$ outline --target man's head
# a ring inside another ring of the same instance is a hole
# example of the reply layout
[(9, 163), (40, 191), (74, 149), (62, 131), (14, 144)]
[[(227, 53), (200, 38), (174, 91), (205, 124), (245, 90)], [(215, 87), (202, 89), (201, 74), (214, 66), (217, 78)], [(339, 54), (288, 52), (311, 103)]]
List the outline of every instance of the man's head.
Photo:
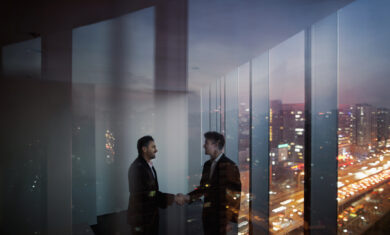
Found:
[(205, 150), (205, 154), (209, 155), (212, 157), (217, 157), (220, 152), (222, 152), (223, 148), (225, 144), (225, 139), (223, 135), (217, 132), (208, 132), (204, 134), (205, 140), (204, 146), (203, 146)]
[(143, 157), (147, 160), (150, 160), (155, 158), (155, 154), (157, 153), (157, 149), (153, 138), (150, 136), (145, 136), (141, 138), (140, 138), (137, 143), (138, 154)]

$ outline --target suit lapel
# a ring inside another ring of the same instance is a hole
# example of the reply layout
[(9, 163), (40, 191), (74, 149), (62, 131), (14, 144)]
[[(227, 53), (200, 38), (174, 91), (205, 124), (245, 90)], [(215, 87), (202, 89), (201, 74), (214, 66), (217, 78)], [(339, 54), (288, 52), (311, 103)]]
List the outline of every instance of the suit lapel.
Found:
[(220, 161), (219, 160), (216, 164), (212, 175), (210, 181), (213, 182), (218, 178), (219, 172), (219, 165)]
[(205, 172), (206, 176), (205, 174), (205, 178), (208, 182), (210, 179), (210, 175), (211, 171), (210, 173), (211, 167), (211, 161), (209, 161), (205, 166)]
[[(158, 188), (157, 175), (155, 170), (153, 166), (152, 169), (151, 169), (149, 165), (146, 161), (146, 160), (141, 157), (141, 161), (143, 162), (143, 165), (145, 169), (148, 173), (150, 180), (153, 180), (155, 183), (158, 191)], [(153, 168), (154, 173), (156, 177), (156, 179), (153, 175), (152, 170)]]
[(156, 171), (153, 165), (152, 168), (152, 169), (154, 173), (155, 177), (155, 181), (157, 186), (157, 191), (159, 188), (158, 182), (157, 175)]
[(220, 170), (220, 165), (222, 161), (223, 163), (225, 155), (223, 154), (216, 164), (214, 169), (213, 174), (211, 178), (211, 181), (214, 181), (218, 179), (219, 174)]

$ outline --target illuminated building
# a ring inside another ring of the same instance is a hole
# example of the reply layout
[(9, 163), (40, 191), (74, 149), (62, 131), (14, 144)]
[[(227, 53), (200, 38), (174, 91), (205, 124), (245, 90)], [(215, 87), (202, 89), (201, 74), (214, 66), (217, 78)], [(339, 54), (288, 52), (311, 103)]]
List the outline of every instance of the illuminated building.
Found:
[(390, 113), (389, 109), (383, 108), (378, 108), (377, 111), (377, 119), (378, 137), (378, 141), (385, 140), (389, 139), (390, 127)]
[(351, 149), (354, 144), (356, 144), (356, 107), (353, 105), (340, 105), (339, 111), (338, 114), (338, 135), (339, 153), (342, 154), (349, 153), (353, 150)]
[(366, 104), (357, 104), (356, 107), (356, 125), (357, 131), (356, 133), (357, 145), (361, 147), (371, 146), (373, 143), (373, 136), (375, 135), (376, 131), (376, 125), (374, 121), (373, 122), (374, 107), (370, 105)]

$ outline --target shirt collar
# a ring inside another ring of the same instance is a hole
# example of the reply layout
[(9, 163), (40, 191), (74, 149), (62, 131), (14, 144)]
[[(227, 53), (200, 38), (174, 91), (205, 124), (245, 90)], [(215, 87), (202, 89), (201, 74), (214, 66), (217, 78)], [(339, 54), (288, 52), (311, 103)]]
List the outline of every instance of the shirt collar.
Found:
[(221, 154), (213, 161), (217, 163), (223, 154), (222, 152)]
[(144, 161), (148, 164), (151, 169), (153, 166), (152, 160), (149, 161), (149, 162), (145, 160), (142, 156), (138, 156), (142, 159), (144, 160), (142, 161)]

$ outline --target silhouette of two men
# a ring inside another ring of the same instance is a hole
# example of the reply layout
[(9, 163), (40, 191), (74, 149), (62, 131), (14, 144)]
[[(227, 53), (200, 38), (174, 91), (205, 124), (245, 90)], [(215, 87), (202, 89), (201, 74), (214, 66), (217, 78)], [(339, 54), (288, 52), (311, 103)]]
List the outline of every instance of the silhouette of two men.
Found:
[(235, 163), (226, 156), (223, 152), (225, 141), (224, 136), (217, 132), (208, 132), (204, 134), (205, 142), (203, 146), (206, 154), (211, 158), (204, 164), (200, 184), (196, 189), (186, 195), (180, 194), (176, 195), (160, 192), (158, 186), (157, 173), (152, 164), (151, 160), (155, 158), (157, 151), (155, 142), (151, 136), (145, 136), (139, 139), (137, 143), (137, 147), (139, 155), (130, 166), (128, 175), (130, 195), (128, 211), (128, 221), (134, 234), (158, 234), (159, 217), (158, 208), (165, 208), (175, 202), (180, 205), (187, 203), (191, 203), (204, 195), (204, 199), (202, 217), (204, 234), (225, 234), (233, 229), (237, 223), (240, 204), (241, 184), (239, 171)]

